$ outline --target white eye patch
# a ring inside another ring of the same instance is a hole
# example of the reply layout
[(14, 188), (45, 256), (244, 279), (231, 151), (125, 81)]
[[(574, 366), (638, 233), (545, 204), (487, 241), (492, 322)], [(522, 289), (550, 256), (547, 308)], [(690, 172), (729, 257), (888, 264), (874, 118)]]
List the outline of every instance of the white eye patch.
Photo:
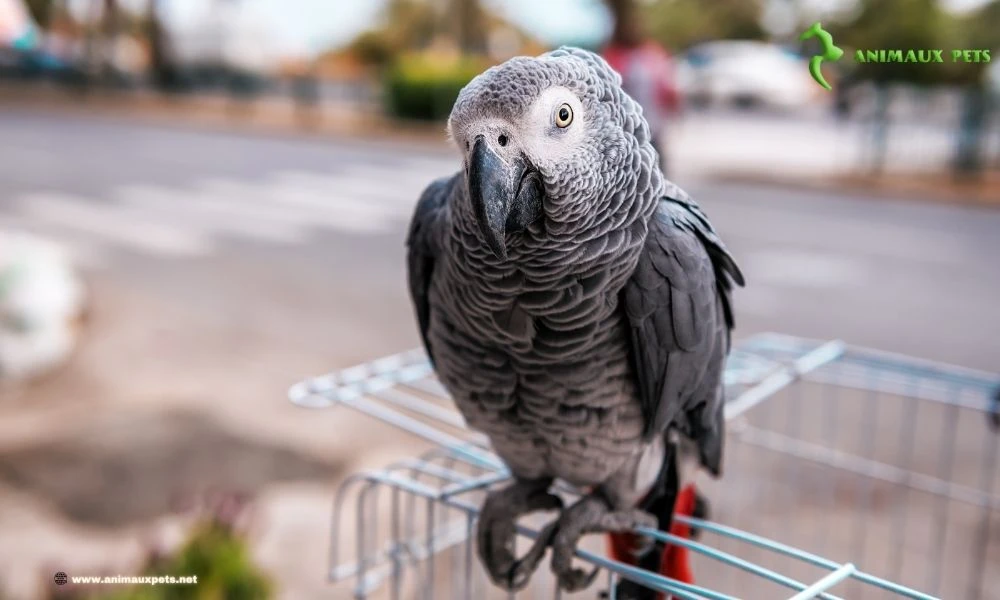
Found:
[[(526, 113), (521, 133), (528, 155), (546, 160), (556, 162), (572, 153), (574, 148), (585, 138), (586, 117), (582, 103), (568, 88), (557, 86), (546, 89), (540, 94), (531, 105)], [(557, 122), (557, 111), (565, 104), (572, 110), (572, 120), (567, 127), (558, 127)]]

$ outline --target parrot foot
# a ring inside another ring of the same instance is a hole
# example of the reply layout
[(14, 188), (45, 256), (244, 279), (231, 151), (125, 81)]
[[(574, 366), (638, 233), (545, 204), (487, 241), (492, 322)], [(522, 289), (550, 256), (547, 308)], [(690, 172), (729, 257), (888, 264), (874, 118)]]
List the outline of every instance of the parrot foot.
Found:
[(555, 524), (556, 531), (552, 539), (552, 569), (558, 580), (561, 588), (569, 592), (579, 591), (590, 586), (598, 572), (597, 567), (589, 572), (573, 567), (572, 562), (577, 544), (582, 536), (589, 533), (628, 532), (640, 527), (656, 529), (658, 520), (652, 515), (639, 509), (613, 511), (602, 497), (589, 494), (564, 511), (562, 515)]
[(532, 547), (524, 557), (517, 559), (514, 554), (516, 535), (516, 522), (519, 517), (538, 511), (559, 510), (563, 509), (563, 501), (557, 496), (547, 492), (552, 480), (542, 481), (515, 480), (512, 484), (489, 494), (482, 507), (477, 524), (477, 546), (479, 557), (494, 584), (508, 591), (517, 591), (523, 589), (541, 561), (555, 531), (553, 523), (542, 530)]

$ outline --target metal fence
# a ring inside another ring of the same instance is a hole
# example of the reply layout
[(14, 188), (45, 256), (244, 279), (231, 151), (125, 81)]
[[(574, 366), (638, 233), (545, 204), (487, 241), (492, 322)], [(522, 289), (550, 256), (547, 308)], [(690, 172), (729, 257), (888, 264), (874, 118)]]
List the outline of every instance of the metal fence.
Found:
[(902, 84), (886, 85), (861, 84), (841, 94), (845, 110), (841, 115), (843, 125), (853, 130), (859, 150), (854, 170), (859, 173), (876, 175), (888, 172), (912, 173), (949, 171), (958, 174), (979, 175), (986, 172), (1000, 170), (1000, 96), (995, 92), (978, 88), (945, 87), (929, 88)]
[[(712, 504), (712, 522), (680, 517), (702, 531), (696, 542), (653, 531), (642, 533), (694, 551), (697, 585), (689, 586), (608, 560), (600, 540), (584, 540), (577, 557), (604, 570), (603, 581), (572, 597), (595, 597), (597, 588), (609, 592), (621, 576), (683, 599), (864, 598), (1000, 598), (1000, 559), (1000, 481), (998, 435), (987, 426), (988, 398), (1000, 377), (847, 346), (839, 342), (820, 343), (770, 334), (743, 340), (732, 353), (726, 373), (729, 427), (725, 475), (720, 481), (699, 483)], [(506, 480), (508, 473), (481, 436), (467, 430), (434, 376), (422, 352), (412, 351), (297, 384), (289, 393), (295, 403), (309, 408), (348, 406), (431, 442), (424, 454), (377, 471), (357, 474), (342, 483), (334, 503), (329, 578), (338, 583), (332, 597), (381, 598), (557, 598), (561, 595), (546, 567), (538, 569), (528, 590), (509, 596), (490, 586), (475, 556), (469, 536), (485, 490)], [(532, 538), (540, 521), (529, 520), (520, 528), (524, 538)]]

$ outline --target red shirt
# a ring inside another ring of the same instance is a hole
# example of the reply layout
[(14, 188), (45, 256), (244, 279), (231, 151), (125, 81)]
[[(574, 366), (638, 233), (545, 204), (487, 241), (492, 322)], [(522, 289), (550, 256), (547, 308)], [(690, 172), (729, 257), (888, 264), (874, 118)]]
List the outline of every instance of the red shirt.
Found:
[[(667, 51), (654, 42), (646, 42), (638, 46), (632, 47), (610, 45), (605, 48), (603, 54), (605, 59), (623, 78), (623, 86), (630, 95), (643, 106), (644, 110), (656, 109), (674, 112), (680, 109), (681, 100), (676, 81), (674, 59)], [(650, 90), (640, 90), (635, 73), (642, 73), (651, 86)], [(654, 102), (656, 106), (648, 106)]]

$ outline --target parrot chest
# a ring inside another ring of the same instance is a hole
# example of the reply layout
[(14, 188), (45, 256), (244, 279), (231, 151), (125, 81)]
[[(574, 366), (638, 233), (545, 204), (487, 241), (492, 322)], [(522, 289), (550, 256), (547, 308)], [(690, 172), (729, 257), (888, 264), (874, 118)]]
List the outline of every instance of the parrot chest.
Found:
[[(429, 331), (437, 373), (470, 426), (486, 434), (498, 454), (518, 476), (526, 477), (557, 477), (577, 485), (595, 485), (606, 480), (642, 449), (643, 421), (630, 361), (627, 325), (617, 309), (617, 290), (610, 286), (597, 293), (578, 277), (536, 288), (524, 283), (517, 293), (502, 294), (470, 286), (444, 286), (432, 293), (446, 310), (435, 311)], [(605, 273), (597, 278), (607, 285), (611, 274)]]

